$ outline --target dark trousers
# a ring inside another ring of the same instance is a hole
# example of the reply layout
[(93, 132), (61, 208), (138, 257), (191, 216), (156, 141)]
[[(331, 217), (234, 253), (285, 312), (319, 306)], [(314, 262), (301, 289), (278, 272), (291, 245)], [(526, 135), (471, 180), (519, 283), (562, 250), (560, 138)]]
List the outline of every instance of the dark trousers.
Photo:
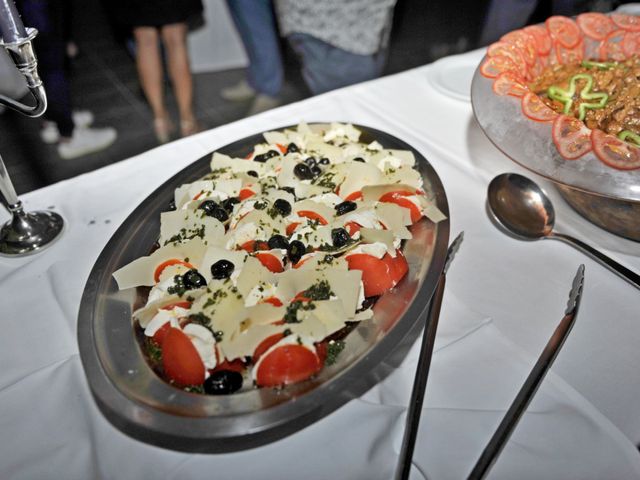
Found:
[(49, 0), (18, 0), (17, 6), (22, 16), (25, 26), (36, 28), (39, 33), (34, 42), (34, 46), (38, 61), (38, 69), (43, 81), (48, 96), (48, 107), (45, 117), (57, 124), (61, 136), (68, 137), (72, 135), (74, 127), (71, 114), (71, 105), (69, 85), (65, 70), (65, 43), (63, 37), (64, 19), (63, 21), (64, 9), (55, 7), (57, 2)]

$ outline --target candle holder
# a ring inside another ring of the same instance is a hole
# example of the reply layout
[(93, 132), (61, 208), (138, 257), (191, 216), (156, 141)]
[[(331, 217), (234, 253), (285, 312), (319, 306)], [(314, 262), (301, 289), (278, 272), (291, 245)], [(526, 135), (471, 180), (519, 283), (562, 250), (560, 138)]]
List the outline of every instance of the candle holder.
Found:
[[(0, 228), (0, 256), (22, 256), (37, 252), (49, 246), (61, 233), (64, 227), (64, 221), (58, 213), (47, 211), (25, 212), (22, 203), (18, 198), (14, 187), (4, 163), (0, 156), (0, 192), (3, 204), (11, 215), (11, 219)], [(47, 96), (37, 70), (37, 59), (31, 42), (37, 34), (37, 30), (24, 27), (12, 0), (0, 0), (0, 46), (6, 49), (16, 66), (26, 79), (27, 85), (35, 101), (35, 105), (31, 106), (0, 95), (0, 103), (30, 117), (37, 117), (43, 114), (47, 107)]]

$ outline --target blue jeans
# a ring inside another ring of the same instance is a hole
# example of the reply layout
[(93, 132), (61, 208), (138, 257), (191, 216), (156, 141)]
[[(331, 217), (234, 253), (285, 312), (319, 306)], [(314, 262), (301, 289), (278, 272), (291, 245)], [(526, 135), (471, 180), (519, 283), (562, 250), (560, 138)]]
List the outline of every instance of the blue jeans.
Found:
[(380, 77), (385, 64), (387, 51), (384, 49), (374, 55), (361, 55), (352, 53), (331, 45), (310, 35), (301, 33), (294, 33), (287, 37), (292, 47), (301, 60), (303, 77), (307, 85), (314, 95), (345, 86)]
[(233, 20), (242, 40), (249, 59), (247, 78), (251, 87), (259, 93), (274, 97), (280, 94), (283, 83), (283, 67), (272, 4), (271, 0), (227, 0), (227, 4)]

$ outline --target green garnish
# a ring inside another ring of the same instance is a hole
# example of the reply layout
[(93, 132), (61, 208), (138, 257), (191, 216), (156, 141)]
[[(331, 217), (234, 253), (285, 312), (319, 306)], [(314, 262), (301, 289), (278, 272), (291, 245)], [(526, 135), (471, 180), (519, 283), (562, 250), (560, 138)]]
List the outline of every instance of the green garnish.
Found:
[(577, 87), (577, 81), (582, 80), (586, 82), (584, 87), (580, 90), (580, 98), (583, 100), (597, 100), (597, 102), (587, 103), (583, 102), (578, 106), (579, 114), (578, 119), (582, 121), (585, 117), (587, 109), (599, 109), (605, 106), (609, 97), (607, 93), (592, 92), (593, 82), (593, 76), (586, 74), (578, 74), (571, 77), (569, 81), (569, 89), (565, 90), (557, 86), (550, 86), (547, 92), (550, 98), (564, 104), (563, 113), (566, 115), (570, 114), (573, 105)]
[(629, 130), (624, 130), (618, 134), (618, 138), (623, 141), (640, 146), (640, 135), (637, 134)]
[(581, 66), (585, 68), (596, 68), (602, 70), (608, 70), (614, 68), (618, 66), (618, 62), (604, 62), (588, 61), (586, 60), (581, 62)]
[(325, 365), (331, 365), (335, 363), (340, 353), (344, 350), (345, 346), (345, 342), (340, 340), (336, 341), (332, 340), (327, 344), (327, 354), (325, 362)]

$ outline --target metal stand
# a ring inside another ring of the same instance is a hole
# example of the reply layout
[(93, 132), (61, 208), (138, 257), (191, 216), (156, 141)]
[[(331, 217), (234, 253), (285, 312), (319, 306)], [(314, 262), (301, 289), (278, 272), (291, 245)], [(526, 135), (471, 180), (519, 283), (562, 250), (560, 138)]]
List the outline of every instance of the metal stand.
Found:
[[(2, 202), (12, 216), (11, 220), (4, 224), (0, 229), (0, 256), (22, 256), (37, 252), (45, 248), (58, 238), (64, 227), (64, 222), (61, 216), (55, 212), (45, 211), (26, 213), (23, 208), (22, 203), (18, 198), (4, 163), (0, 156), (0, 192), (2, 196)], [(35, 100), (35, 106), (25, 105), (10, 98), (0, 95), (0, 103), (30, 117), (37, 117), (43, 114), (47, 107), (47, 97), (37, 70), (37, 60), (31, 43), (37, 34), (37, 30), (24, 27), (12, 0), (0, 0), (0, 46), (6, 49), (16, 66), (26, 79), (28, 88)]]
[(64, 222), (61, 216), (55, 212), (45, 211), (40, 211), (28, 213), (24, 211), (22, 203), (18, 198), (3, 161), (0, 156), (0, 191), (3, 197), (4, 205), (13, 217), (0, 228), (0, 255), (7, 256), (22, 256), (37, 252), (45, 248), (58, 238), (64, 227)]

